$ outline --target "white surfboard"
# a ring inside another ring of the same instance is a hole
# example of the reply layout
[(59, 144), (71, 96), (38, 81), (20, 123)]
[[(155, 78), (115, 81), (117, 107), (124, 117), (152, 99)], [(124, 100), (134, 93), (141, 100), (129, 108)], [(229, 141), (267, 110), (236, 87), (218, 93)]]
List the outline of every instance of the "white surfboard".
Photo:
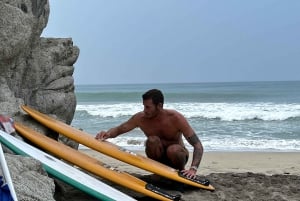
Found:
[(129, 196), (113, 188), (91, 176), (79, 170), (46, 153), (18, 139), (0, 130), (0, 141), (6, 146), (14, 152), (21, 155), (29, 156), (36, 159), (40, 161), (47, 172), (57, 178), (87, 193), (99, 199), (107, 201), (137, 201)]
[(14, 201), (18, 201), (17, 197), (13, 184), (11, 176), (9, 170), (4, 154), (1, 143), (0, 144), (0, 158), (1, 168), (3, 172), (3, 175), (8, 186), (12, 197)]

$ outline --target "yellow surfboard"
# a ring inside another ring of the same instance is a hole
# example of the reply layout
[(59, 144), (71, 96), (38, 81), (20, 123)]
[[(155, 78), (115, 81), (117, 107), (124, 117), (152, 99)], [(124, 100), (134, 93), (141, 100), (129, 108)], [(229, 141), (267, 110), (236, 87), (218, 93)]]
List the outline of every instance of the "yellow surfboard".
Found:
[(160, 200), (168, 201), (173, 200), (180, 200), (180, 195), (173, 196), (165, 192), (159, 188), (127, 173), (118, 170), (103, 163), (98, 160), (68, 146), (54, 140), (46, 136), (41, 134), (36, 131), (17, 122), (15, 122), (15, 127), (18, 133), (31, 142), (35, 144), (44, 150), (51, 153), (57, 157), (69, 162), (96, 175), (120, 185), (153, 198)]
[(181, 182), (185, 184), (204, 189), (212, 191), (216, 189), (211, 185), (207, 179), (202, 179), (198, 176), (194, 179), (187, 178), (178, 171), (172, 168), (142, 155), (140, 155), (130, 151), (106, 141), (101, 141), (97, 140), (91, 135), (85, 132), (75, 128), (51, 117), (45, 114), (39, 112), (27, 106), (22, 106), (23, 110), (36, 120), (45, 126), (75, 141), (92, 149), (119, 160), (132, 165), (156, 174), (167, 178), (176, 181)]

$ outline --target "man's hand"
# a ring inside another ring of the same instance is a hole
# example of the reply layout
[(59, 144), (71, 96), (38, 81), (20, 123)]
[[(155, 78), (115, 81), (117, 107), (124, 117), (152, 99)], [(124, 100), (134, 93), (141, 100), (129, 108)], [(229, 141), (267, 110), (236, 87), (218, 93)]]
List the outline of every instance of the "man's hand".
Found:
[(99, 132), (96, 136), (95, 139), (104, 141), (105, 140), (111, 137), (109, 133), (110, 132), (103, 131)]
[(183, 170), (180, 172), (184, 173), (182, 174), (188, 178), (192, 179), (196, 178), (196, 175), (197, 171), (196, 170), (191, 168), (192, 169), (187, 170)]

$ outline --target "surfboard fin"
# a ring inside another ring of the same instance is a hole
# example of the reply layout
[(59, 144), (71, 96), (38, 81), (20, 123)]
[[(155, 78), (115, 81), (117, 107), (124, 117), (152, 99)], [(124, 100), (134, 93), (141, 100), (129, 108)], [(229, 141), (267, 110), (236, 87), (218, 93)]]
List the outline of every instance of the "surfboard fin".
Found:
[(208, 179), (202, 179), (197, 175), (196, 174), (196, 178), (191, 178), (187, 177), (184, 175), (183, 174), (180, 170), (178, 173), (178, 175), (181, 177), (197, 183), (200, 184), (204, 185), (205, 186), (209, 186), (210, 182)]
[(146, 187), (146, 189), (151, 191), (162, 196), (167, 198), (171, 200), (178, 201), (180, 201), (181, 197), (181, 195), (172, 195), (164, 191), (160, 188), (152, 184), (147, 183), (145, 187)]

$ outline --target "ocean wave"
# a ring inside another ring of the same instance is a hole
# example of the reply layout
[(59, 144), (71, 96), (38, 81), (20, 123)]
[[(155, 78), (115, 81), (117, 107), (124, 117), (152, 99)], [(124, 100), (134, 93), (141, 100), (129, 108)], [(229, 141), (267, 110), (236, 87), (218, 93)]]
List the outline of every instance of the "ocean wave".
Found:
[[(252, 120), (275, 121), (281, 121), (300, 118), (300, 104), (288, 104), (266, 103), (197, 103), (182, 102), (180, 103), (168, 103), (163, 107), (170, 109), (175, 109), (183, 114), (185, 117), (190, 118), (218, 119), (222, 121), (235, 121)], [(103, 117), (110, 117), (117, 118), (125, 116), (130, 116), (138, 112), (143, 110), (143, 106), (138, 102), (134, 103), (129, 103), (85, 104), (78, 104), (75, 112), (80, 112), (87, 115)]]
[[(258, 139), (236, 138), (226, 138), (228, 139), (221, 138), (217, 138), (211, 137), (213, 138), (202, 138), (201, 140), (205, 151), (300, 151), (300, 140), (292, 139)], [(144, 144), (146, 138), (141, 136), (141, 137), (130, 137), (119, 136), (121, 137), (107, 140), (122, 147), (127, 148), (131, 150), (138, 150), (140, 151), (145, 149)], [(188, 150), (191, 151), (194, 149), (184, 139), (184, 142)], [(80, 147), (83, 148), (85, 147)]]
[(258, 139), (236, 138), (229, 138), (227, 139), (213, 139), (205, 140), (203, 141), (203, 145), (206, 150), (213, 151), (233, 151), (231, 150), (240, 151), (300, 151), (300, 140), (292, 139)]

